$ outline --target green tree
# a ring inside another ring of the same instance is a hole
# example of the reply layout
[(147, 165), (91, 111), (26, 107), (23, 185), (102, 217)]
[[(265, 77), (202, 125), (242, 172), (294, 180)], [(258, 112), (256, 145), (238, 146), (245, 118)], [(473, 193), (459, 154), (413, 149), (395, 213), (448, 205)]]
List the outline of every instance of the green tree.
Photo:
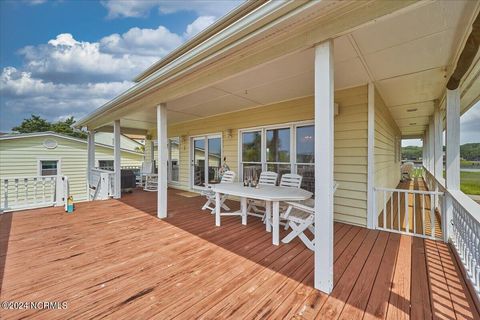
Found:
[(70, 117), (63, 121), (59, 121), (52, 123), (36, 115), (31, 115), (31, 117), (27, 119), (24, 119), (20, 125), (12, 128), (12, 131), (20, 133), (30, 133), (50, 131), (83, 139), (86, 139), (87, 135), (83, 132), (78, 130), (73, 129), (72, 126), (75, 122), (74, 117)]

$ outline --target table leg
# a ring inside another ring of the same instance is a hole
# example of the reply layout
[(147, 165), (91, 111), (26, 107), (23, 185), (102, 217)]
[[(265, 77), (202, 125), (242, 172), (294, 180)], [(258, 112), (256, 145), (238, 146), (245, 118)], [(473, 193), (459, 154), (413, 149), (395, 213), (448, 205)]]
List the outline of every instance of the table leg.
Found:
[(216, 192), (215, 195), (215, 222), (216, 226), (220, 226), (221, 224), (220, 218), (221, 202), (221, 196), (219, 192)]
[(279, 220), (279, 203), (278, 201), (274, 201), (273, 204), (273, 233), (272, 235), (273, 241), (272, 241), (274, 245), (279, 245), (279, 231), (280, 227)]
[(272, 205), (271, 201), (266, 201), (265, 204), (265, 224), (266, 230), (267, 232), (271, 232), (271, 211)]
[(247, 225), (247, 198), (243, 197), (241, 197), (241, 205), (242, 219), (242, 223), (243, 225)]

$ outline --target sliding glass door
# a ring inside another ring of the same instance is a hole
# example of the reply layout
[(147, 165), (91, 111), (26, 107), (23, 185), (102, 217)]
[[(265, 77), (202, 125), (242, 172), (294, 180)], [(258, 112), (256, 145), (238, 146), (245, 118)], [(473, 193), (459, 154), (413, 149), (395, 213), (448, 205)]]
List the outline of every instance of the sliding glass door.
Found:
[(220, 178), (219, 174), (222, 163), (222, 140), (220, 135), (209, 135), (207, 136), (193, 137), (191, 143), (191, 157), (192, 161), (191, 178), (193, 188), (203, 188), (211, 184), (220, 183)]

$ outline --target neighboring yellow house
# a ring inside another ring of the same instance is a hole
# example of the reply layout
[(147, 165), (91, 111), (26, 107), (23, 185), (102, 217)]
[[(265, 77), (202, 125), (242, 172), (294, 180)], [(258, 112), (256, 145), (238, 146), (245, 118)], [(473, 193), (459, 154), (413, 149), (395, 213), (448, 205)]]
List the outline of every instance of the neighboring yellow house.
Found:
[[(21, 179), (27, 177), (36, 177), (54, 175), (68, 176), (70, 192), (75, 201), (87, 201), (87, 184), (86, 180), (87, 170), (87, 141), (80, 139), (51, 132), (43, 132), (29, 134), (11, 134), (0, 136), (0, 188), (2, 195), (2, 202), (4, 197), (4, 178), (20, 178), (20, 187), (22, 187)], [(113, 168), (113, 147), (105, 144), (96, 143), (95, 154), (96, 167)], [(143, 160), (143, 153), (122, 149), (121, 156), (121, 165), (139, 167)]]

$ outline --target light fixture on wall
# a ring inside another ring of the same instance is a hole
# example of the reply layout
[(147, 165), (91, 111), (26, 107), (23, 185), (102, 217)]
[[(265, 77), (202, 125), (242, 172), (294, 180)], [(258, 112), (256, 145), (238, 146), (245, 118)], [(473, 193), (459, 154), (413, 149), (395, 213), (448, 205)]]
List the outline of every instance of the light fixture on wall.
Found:
[(233, 130), (231, 129), (227, 129), (225, 132), (226, 137), (228, 138), (232, 138), (233, 136)]

